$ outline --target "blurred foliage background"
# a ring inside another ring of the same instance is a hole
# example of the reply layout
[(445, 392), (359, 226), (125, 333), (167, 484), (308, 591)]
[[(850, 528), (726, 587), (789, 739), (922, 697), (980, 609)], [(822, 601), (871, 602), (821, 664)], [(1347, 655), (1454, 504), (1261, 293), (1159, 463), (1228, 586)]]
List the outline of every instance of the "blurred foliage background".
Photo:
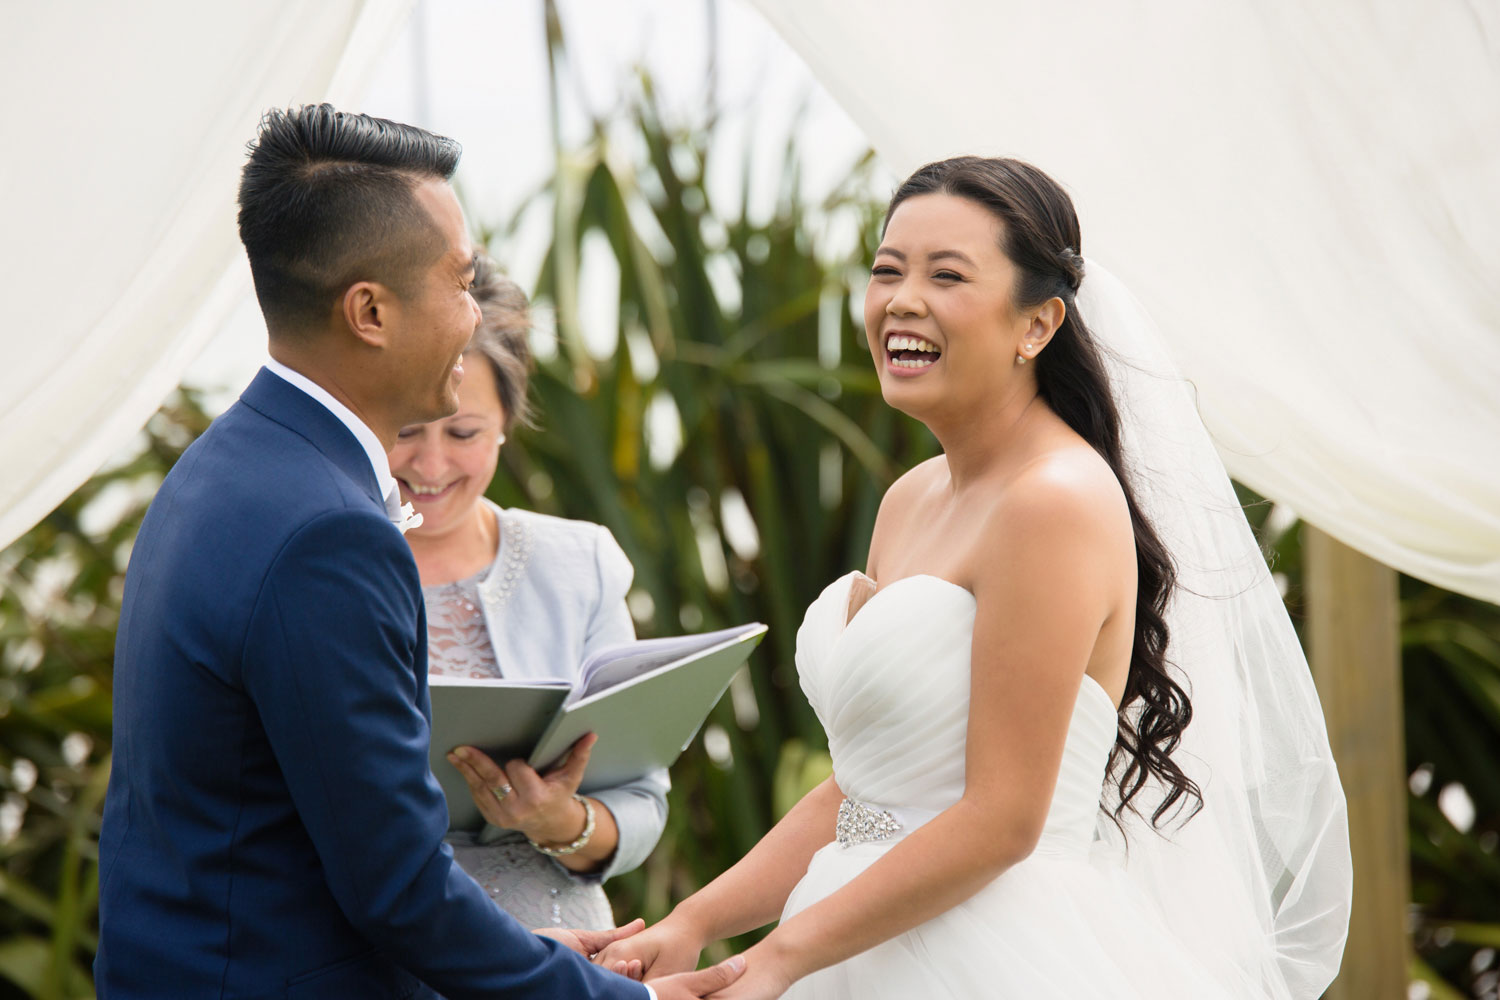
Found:
[[(618, 916), (654, 919), (740, 857), (829, 767), (823, 733), (797, 685), (792, 653), (802, 611), (825, 583), (862, 564), (879, 498), (894, 476), (937, 450), (926, 430), (882, 404), (855, 315), (883, 205), (868, 200), (870, 155), (850, 165), (849, 184), (813, 202), (804, 195), (796, 145), (786, 147), (775, 212), (752, 220), (746, 204), (715, 204), (702, 181), (715, 151), (715, 121), (664, 122), (644, 76), (628, 108), (596, 124), (591, 142), (558, 149), (554, 178), (510, 219), (490, 220), (480, 235), (503, 263), (508, 239), (529, 216), (546, 215), (551, 245), (534, 291), (538, 317), (555, 316), (555, 340), (540, 332), (534, 390), (541, 421), (506, 445), (491, 496), (500, 503), (601, 522), (613, 531), (637, 568), (631, 606), (641, 635), (668, 634), (760, 620), (771, 634), (675, 769), (668, 830), (647, 864), (608, 886)], [(155, 415), (127, 456), (101, 472), (0, 556), (0, 997), (92, 997), (90, 968), (97, 930), (97, 835), (110, 758), (110, 680), (114, 630), (130, 546), (147, 504), (171, 463), (209, 422), (199, 396), (184, 388)], [(1405, 578), (1401, 583), (1413, 890), (1414, 998), (1495, 997), (1500, 991), (1500, 769), (1500, 609)], [(1290, 514), (1246, 492), (1244, 498), (1297, 619), (1302, 603), (1300, 526)], [(618, 329), (583, 335), (579, 296), (581, 261), (587, 247), (606, 248), (618, 271)], [(561, 28), (549, 18), (554, 83), (568, 70)]]

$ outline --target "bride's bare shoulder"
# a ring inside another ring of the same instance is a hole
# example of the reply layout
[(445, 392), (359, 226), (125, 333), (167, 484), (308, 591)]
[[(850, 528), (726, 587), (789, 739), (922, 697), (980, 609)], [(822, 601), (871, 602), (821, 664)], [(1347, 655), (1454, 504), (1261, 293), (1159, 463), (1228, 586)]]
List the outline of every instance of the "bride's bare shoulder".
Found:
[(1129, 542), (1134, 536), (1124, 489), (1105, 460), (1089, 446), (1082, 444), (1050, 451), (1024, 466), (997, 494), (989, 520), (992, 530), (1007, 534), (1053, 530), (1088, 536), (1097, 542), (1112, 538)]
[(877, 518), (877, 530), (881, 521), (898, 520), (914, 507), (920, 506), (924, 499), (946, 482), (949, 476), (946, 456), (939, 455), (920, 463), (898, 478), (887, 490), (882, 499)]
[(889, 505), (899, 509), (902, 505), (913, 502), (929, 491), (947, 480), (949, 475), (946, 455), (939, 454), (918, 464), (898, 478), (888, 489), (882, 501), (882, 506)]

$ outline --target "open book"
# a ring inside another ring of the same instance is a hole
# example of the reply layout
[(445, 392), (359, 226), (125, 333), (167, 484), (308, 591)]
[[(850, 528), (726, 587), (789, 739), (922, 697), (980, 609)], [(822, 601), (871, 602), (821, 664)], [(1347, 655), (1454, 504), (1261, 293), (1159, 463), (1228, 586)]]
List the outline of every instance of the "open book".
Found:
[(689, 744), (739, 668), (765, 635), (766, 625), (755, 623), (705, 634), (635, 641), (601, 649), (588, 658), (575, 681), (518, 681), (430, 676), (429, 681), (432, 715), (430, 765), (447, 798), (451, 829), (475, 830), (484, 822), (460, 773), (446, 759), (446, 754), (460, 744), (478, 747), (500, 763), (522, 757), (541, 772), (558, 762), (577, 739), (592, 731), (599, 734), (580, 791), (586, 793), (636, 779), (655, 769), (670, 766)]

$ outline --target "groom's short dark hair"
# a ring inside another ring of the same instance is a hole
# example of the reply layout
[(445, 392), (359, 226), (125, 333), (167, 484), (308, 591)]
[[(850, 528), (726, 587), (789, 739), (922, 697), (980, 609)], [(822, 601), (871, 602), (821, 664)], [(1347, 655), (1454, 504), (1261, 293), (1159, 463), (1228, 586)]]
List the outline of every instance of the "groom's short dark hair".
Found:
[(426, 179), (450, 180), (462, 151), (456, 141), (413, 126), (360, 114), (341, 112), (327, 103), (266, 112), (243, 170), (239, 193), (238, 231), (249, 259), (257, 296), (273, 337), (321, 325), (346, 289), (356, 281), (378, 281), (404, 297), (416, 289), (424, 269), (446, 252), (443, 240), (428, 212), (414, 199), (414, 187)]

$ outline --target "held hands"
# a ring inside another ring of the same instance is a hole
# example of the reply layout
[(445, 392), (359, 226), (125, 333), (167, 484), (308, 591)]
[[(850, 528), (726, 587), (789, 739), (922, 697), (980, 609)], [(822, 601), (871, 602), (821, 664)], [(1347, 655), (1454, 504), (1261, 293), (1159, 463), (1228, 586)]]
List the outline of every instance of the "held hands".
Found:
[(746, 960), (741, 956), (736, 955), (712, 967), (699, 971), (681, 973), (651, 980), (650, 984), (660, 1000), (697, 1000), (704, 997), (719, 997), (724, 995), (721, 991), (732, 986), (741, 979), (746, 968)]
[(747, 971), (731, 983), (710, 994), (708, 1000), (774, 1000), (781, 997), (793, 982), (790, 978), (776, 971), (774, 965), (758, 960), (758, 956), (750, 956), (735, 956), (729, 960), (745, 962)]
[(458, 747), (446, 757), (467, 781), (474, 802), (487, 822), (495, 826), (520, 831), (535, 842), (547, 844), (564, 844), (577, 837), (585, 822), (583, 807), (574, 799), (598, 736), (591, 733), (579, 739), (571, 748), (563, 763), (541, 776), (523, 760), (511, 760), (502, 768), (489, 757), (473, 747)]
[(594, 963), (633, 979), (653, 979), (695, 969), (705, 941), (690, 928), (669, 916), (649, 929), (614, 941), (593, 957)]
[[(777, 1000), (789, 989), (796, 978), (791, 972), (791, 962), (769, 937), (743, 953), (727, 961), (743, 963), (743, 972), (730, 982), (717, 987), (707, 995), (708, 1000)], [(595, 962), (608, 961), (605, 955), (612, 948), (619, 948), (643, 937), (651, 931), (646, 931), (627, 940), (617, 940), (595, 958)], [(652, 979), (647, 976), (655, 989), (661, 980)]]
[(599, 931), (583, 929), (553, 928), (538, 928), (534, 933), (557, 941), (587, 959), (591, 959), (608, 946), (616, 941), (639, 933), (645, 926), (644, 920), (639, 917), (634, 920), (617, 928)]
[(764, 943), (701, 972), (679, 970), (694, 970), (705, 941), (690, 921), (674, 914), (647, 930), (625, 934), (612, 932), (613, 938), (591, 959), (594, 963), (630, 978), (647, 980), (662, 1000), (707, 997), (711, 1000), (776, 1000), (789, 988), (793, 980), (774, 948), (765, 947)]
[[(745, 968), (745, 960), (739, 956), (734, 957), (708, 969), (694, 972), (687, 972), (654, 979), (651, 984), (659, 1000), (696, 1000), (709, 995), (720, 996), (719, 991), (732, 985), (741, 978)], [(538, 929), (535, 933), (558, 941), (586, 958), (596, 958), (599, 952), (625, 939), (638, 936), (645, 923), (638, 918), (618, 928), (601, 931), (556, 928)]]

